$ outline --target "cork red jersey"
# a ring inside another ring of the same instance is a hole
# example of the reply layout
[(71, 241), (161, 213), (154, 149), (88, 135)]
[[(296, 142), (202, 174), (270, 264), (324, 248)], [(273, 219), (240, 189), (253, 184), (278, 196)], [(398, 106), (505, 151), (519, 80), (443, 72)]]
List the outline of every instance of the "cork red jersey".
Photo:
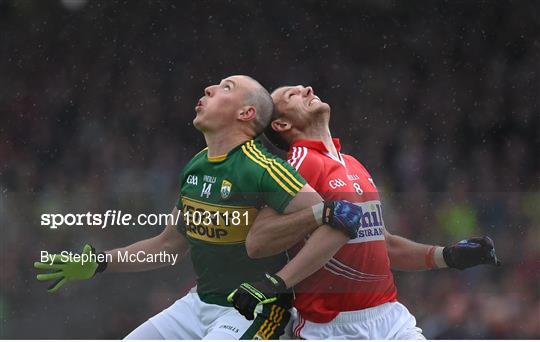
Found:
[[(298, 140), (293, 143), (288, 154), (288, 161), (325, 200), (347, 200), (360, 206), (363, 212), (361, 226), (358, 231), (358, 237), (345, 244), (325, 266), (303, 281), (295, 287), (295, 306), (303, 318), (316, 323), (323, 323), (331, 321), (341, 312), (358, 310), (376, 306), (387, 302), (396, 301), (397, 292), (390, 266), (385, 240), (385, 228), (379, 194), (371, 176), (361, 163), (351, 156), (340, 153), (340, 144), (338, 139), (333, 139), (339, 158), (332, 156), (321, 141), (305, 140)], [(294, 255), (303, 245), (303, 241), (292, 249)]]

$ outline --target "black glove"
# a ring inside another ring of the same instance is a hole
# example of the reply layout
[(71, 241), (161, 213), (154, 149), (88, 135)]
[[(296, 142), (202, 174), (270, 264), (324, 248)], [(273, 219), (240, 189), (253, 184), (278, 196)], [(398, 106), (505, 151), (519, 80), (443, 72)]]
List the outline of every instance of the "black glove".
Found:
[(232, 303), (239, 312), (249, 320), (253, 320), (255, 317), (255, 310), (258, 304), (262, 304), (263, 305), (273, 303), (282, 307), (287, 310), (292, 307), (292, 294), (291, 290), (287, 289), (285, 283), (279, 276), (266, 273), (265, 278), (261, 281), (251, 283), (243, 283), (228, 296), (227, 300)]
[(325, 201), (322, 214), (322, 223), (342, 231), (351, 239), (357, 238), (359, 229), (361, 225), (362, 213), (363, 215), (362, 209), (358, 206), (350, 202), (342, 200), (344, 201)]
[(494, 244), (491, 238), (485, 236), (483, 237), (476, 237), (464, 240), (461, 241), (451, 246), (444, 247), (443, 252), (443, 257), (448, 267), (462, 270), (471, 267), (482, 264), (492, 264), (499, 267), (501, 263), (498, 259), (495, 252)]

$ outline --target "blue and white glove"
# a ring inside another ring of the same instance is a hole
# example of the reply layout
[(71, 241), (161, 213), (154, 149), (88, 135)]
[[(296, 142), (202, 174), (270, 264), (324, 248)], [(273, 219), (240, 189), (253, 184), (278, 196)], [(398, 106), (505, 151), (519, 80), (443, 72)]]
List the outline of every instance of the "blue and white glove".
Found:
[(326, 224), (345, 233), (350, 239), (358, 238), (358, 230), (361, 225), (362, 213), (363, 215), (362, 209), (358, 206), (350, 202), (342, 200), (337, 201), (327, 201), (313, 206), (313, 210), (315, 217), (319, 224)]
[(448, 267), (462, 270), (471, 267), (482, 264), (491, 264), (499, 267), (501, 263), (496, 254), (493, 241), (490, 237), (485, 236), (483, 237), (475, 237), (463, 240), (451, 246), (444, 247), (443, 252), (442, 252), (444, 260)]

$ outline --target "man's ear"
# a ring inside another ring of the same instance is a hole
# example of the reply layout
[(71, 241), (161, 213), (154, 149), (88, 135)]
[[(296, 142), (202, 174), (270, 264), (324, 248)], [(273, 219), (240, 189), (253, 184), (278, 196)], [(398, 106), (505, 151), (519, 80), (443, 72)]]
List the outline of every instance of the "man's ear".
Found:
[(279, 118), (272, 121), (271, 124), (272, 129), (277, 132), (284, 132), (289, 130), (293, 127), (292, 126), (288, 121), (281, 118)]
[(254, 106), (244, 106), (239, 112), (238, 119), (242, 121), (250, 121), (255, 119), (257, 114), (256, 109)]

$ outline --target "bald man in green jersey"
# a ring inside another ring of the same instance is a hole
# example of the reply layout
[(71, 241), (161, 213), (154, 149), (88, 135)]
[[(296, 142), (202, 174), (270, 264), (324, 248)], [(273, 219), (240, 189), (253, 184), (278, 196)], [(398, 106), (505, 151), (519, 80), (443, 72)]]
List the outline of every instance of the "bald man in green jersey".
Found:
[[(273, 109), (272, 100), (267, 91), (255, 80), (246, 76), (231, 76), (205, 89), (205, 95), (197, 102), (194, 126), (205, 135), (207, 147), (196, 155), (182, 171), (180, 193), (177, 204), (172, 212), (173, 218), (181, 213), (184, 223), (179, 233), (171, 222), (160, 235), (125, 247), (105, 252), (113, 260), (109, 262), (97, 261), (84, 264), (63, 260), (57, 255), (51, 257), (51, 264), (36, 262), (35, 268), (53, 271), (38, 275), (39, 280), (56, 280), (48, 290), (55, 292), (68, 281), (88, 279), (100, 272), (135, 272), (153, 269), (167, 265), (158, 263), (121, 263), (117, 255), (142, 251), (148, 254), (163, 252), (184, 255), (189, 249), (197, 280), (197, 287), (170, 307), (148, 320), (128, 335), (126, 339), (228, 339), (251, 338), (254, 330), (249, 328), (252, 323), (237, 312), (227, 300), (227, 295), (243, 282), (266, 281), (265, 273), (271, 273), (289, 288), (321, 267), (348, 239), (353, 237), (359, 224), (358, 208), (349, 203), (340, 201), (323, 203), (321, 198), (294, 169), (285, 162), (266, 151), (256, 138), (269, 123)], [(311, 234), (307, 247), (283, 268), (286, 260), (284, 254), (255, 260), (250, 258), (245, 246), (246, 236), (253, 225), (277, 231), (283, 245), (291, 246), (307, 235)], [(282, 334), (289, 315), (281, 309), (279, 322), (274, 321), (265, 338), (277, 338)], [(257, 217), (257, 212), (266, 205), (281, 214)], [(96, 255), (88, 244), (82, 253), (89, 255)], [(260, 302), (273, 301), (277, 298), (262, 298)]]

